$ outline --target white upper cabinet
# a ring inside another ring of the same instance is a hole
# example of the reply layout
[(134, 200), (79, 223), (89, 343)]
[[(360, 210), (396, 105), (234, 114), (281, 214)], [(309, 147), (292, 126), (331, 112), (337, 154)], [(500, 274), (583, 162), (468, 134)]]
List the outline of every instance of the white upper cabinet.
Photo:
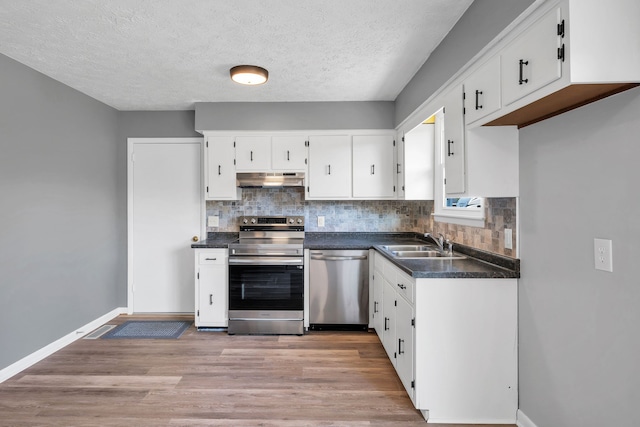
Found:
[(503, 101), (506, 106), (525, 96), (558, 79), (562, 76), (562, 66), (563, 58), (561, 49), (562, 37), (560, 26), (561, 20), (561, 8), (554, 8), (543, 16), (506, 48), (502, 53), (502, 79)]
[(423, 123), (399, 138), (397, 150), (397, 178), (398, 198), (405, 200), (434, 200), (434, 172), (435, 160), (434, 155), (435, 127), (434, 123)]
[(307, 136), (274, 136), (271, 141), (271, 166), (273, 170), (284, 171), (306, 171), (307, 151), (306, 144)]
[(247, 171), (269, 171), (271, 168), (271, 137), (267, 136), (239, 136), (235, 138), (236, 167), (236, 171), (240, 172)]
[(316, 135), (309, 137), (309, 156), (307, 182), (307, 199), (343, 199), (351, 197), (351, 185), (352, 181), (351, 170), (351, 137), (347, 135)]
[(395, 151), (394, 139), (392, 135), (354, 135), (352, 142), (353, 152), (352, 156), (353, 164), (353, 198), (381, 199), (391, 199), (396, 197), (394, 165)]
[(445, 192), (447, 195), (464, 193), (465, 189), (465, 147), (463, 109), (463, 95), (462, 86), (456, 86), (445, 96), (444, 111), (444, 142), (443, 151), (445, 170)]
[(235, 156), (234, 141), (233, 137), (227, 136), (207, 136), (205, 148), (205, 200), (238, 200), (241, 196), (241, 190), (236, 187), (236, 172), (234, 160)]
[(501, 70), (500, 61), (501, 57), (497, 55), (484, 64), (469, 77), (464, 81), (465, 103), (465, 120), (467, 124), (472, 123), (479, 119), (500, 109), (501, 105)]
[(501, 58), (502, 108), (480, 120), (476, 124), (493, 126), (512, 125), (523, 127), (597, 100), (637, 86), (640, 81), (640, 55), (638, 45), (640, 30), (637, 20), (640, 15), (640, 3), (636, 0), (611, 0), (604, 5), (600, 0), (552, 0), (543, 3), (505, 38), (504, 46), (494, 53)]

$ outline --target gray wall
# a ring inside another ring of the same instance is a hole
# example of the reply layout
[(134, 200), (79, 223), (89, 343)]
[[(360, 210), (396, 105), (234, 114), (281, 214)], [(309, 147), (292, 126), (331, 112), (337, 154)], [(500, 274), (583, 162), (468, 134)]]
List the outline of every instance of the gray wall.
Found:
[(532, 4), (535, 0), (475, 0), (449, 33), (411, 80), (405, 87), (396, 99), (394, 127), (402, 122), (449, 79), (454, 74), (481, 50), (528, 7)]
[[(604, 426), (629, 427), (638, 425), (637, 404), (640, 400), (640, 286), (638, 263), (640, 256), (640, 224), (637, 219), (640, 206), (638, 194), (640, 147), (640, 87), (520, 130), (521, 257), (522, 261), (519, 302), (520, 336), (520, 408), (540, 427), (597, 427)], [(593, 238), (604, 238), (613, 240), (613, 273), (594, 270)]]
[(293, 130), (338, 129), (394, 129), (394, 102), (382, 101), (373, 102), (274, 102), (254, 103), (248, 102), (228, 103), (196, 103), (195, 129), (200, 130)]
[(123, 304), (121, 288), (126, 291), (126, 255), (120, 251), (126, 247), (126, 239), (119, 229), (122, 208), (117, 180), (121, 169), (116, 156), (118, 115), (117, 111), (0, 54), (0, 198), (2, 205), (0, 212), (0, 351), (0, 370), (5, 367)]

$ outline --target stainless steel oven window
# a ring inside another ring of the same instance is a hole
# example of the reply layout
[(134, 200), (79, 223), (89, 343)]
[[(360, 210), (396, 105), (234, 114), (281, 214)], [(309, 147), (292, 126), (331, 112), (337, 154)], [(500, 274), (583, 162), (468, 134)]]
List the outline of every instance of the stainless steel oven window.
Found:
[(304, 305), (303, 299), (304, 281), (304, 267), (300, 265), (229, 265), (229, 310), (302, 310)]

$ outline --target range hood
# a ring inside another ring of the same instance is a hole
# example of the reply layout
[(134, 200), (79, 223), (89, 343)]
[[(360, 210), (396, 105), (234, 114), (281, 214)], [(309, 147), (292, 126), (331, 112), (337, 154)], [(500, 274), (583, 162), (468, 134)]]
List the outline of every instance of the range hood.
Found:
[(289, 187), (304, 187), (304, 172), (270, 172), (268, 173), (237, 173), (236, 175), (238, 187), (249, 188)]

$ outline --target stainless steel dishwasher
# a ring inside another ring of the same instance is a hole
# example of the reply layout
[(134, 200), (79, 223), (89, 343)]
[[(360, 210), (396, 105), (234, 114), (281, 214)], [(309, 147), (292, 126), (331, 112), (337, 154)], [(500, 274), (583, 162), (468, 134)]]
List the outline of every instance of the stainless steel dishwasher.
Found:
[(310, 328), (318, 330), (325, 329), (368, 329), (369, 278), (368, 250), (311, 250), (309, 271), (310, 277), (309, 291), (310, 295)]

